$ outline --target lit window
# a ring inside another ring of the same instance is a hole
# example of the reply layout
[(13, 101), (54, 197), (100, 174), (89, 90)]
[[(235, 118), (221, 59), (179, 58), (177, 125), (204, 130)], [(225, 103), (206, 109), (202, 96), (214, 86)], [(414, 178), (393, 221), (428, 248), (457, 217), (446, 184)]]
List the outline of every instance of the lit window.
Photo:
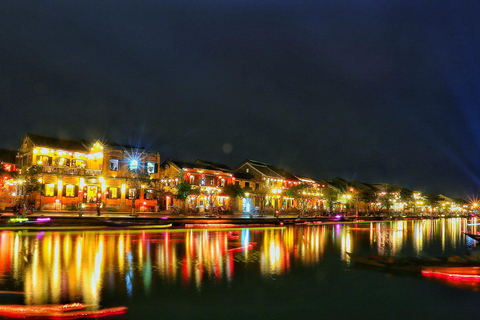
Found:
[(200, 184), (203, 186), (205, 186), (205, 178), (202, 178)]
[(37, 157), (37, 164), (40, 165), (51, 166), (52, 164), (52, 158), (48, 156), (41, 155)]
[(109, 167), (110, 171), (118, 171), (119, 169), (119, 160), (117, 159), (112, 159), (112, 157), (109, 161)]
[(65, 196), (68, 197), (75, 197), (75, 185), (66, 185)]
[(144, 196), (145, 200), (155, 200), (156, 196), (155, 198), (155, 190), (153, 189), (146, 189), (145, 192)]
[(46, 184), (45, 187), (45, 196), (49, 197), (54, 196), (55, 188), (55, 184)]
[(74, 159), (73, 162), (73, 166), (76, 167), (85, 168), (86, 166), (86, 162), (83, 160)]
[(190, 176), (190, 184), (194, 184), (194, 176), (192, 176), (194, 175)]
[(64, 157), (58, 157), (60, 158), (56, 158), (56, 165), (59, 166), (70, 166), (70, 159), (62, 158)]
[(118, 192), (118, 188), (110, 188), (109, 191), (109, 197), (112, 199), (118, 199), (119, 197), (118, 198), (119, 193)]
[(132, 159), (129, 164), (129, 169), (130, 171), (134, 171), (138, 169), (138, 160), (134, 159)]
[(132, 200), (133, 198), (138, 199), (139, 197), (139, 195), (137, 193), (135, 188), (132, 188), (128, 190), (128, 199)]
[(153, 174), (158, 172), (157, 167), (155, 162), (146, 162), (146, 169), (149, 174)]

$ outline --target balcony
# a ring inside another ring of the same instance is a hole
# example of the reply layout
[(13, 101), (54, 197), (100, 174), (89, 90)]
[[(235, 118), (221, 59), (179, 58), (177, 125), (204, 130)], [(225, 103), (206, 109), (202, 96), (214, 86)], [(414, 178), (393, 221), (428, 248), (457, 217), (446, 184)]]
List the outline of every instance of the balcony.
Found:
[(83, 174), (86, 176), (98, 176), (102, 174), (102, 170), (92, 169), (84, 169), (85, 173)]
[(90, 176), (99, 176), (102, 174), (102, 170), (93, 169), (75, 168), (68, 167), (46, 166), (42, 166), (42, 173), (55, 174), (71, 175)]
[(59, 172), (60, 167), (59, 169), (59, 167), (49, 166), (43, 166), (42, 168), (42, 172), (45, 173), (56, 173), (58, 174)]

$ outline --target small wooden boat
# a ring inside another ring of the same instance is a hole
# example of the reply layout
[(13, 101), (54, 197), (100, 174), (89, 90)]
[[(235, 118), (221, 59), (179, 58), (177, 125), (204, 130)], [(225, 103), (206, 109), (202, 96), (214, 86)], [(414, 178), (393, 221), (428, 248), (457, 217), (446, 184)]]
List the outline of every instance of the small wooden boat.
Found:
[(376, 255), (355, 255), (351, 253), (347, 253), (355, 262), (364, 265), (385, 269), (419, 273), (423, 271), (428, 272), (436, 272), (464, 274), (480, 274), (480, 261), (473, 260), (456, 256), (445, 258), (434, 258), (426, 259), (402, 257), (387, 257)]
[(480, 234), (464, 233), (464, 234), (473, 239), (477, 241), (480, 241)]

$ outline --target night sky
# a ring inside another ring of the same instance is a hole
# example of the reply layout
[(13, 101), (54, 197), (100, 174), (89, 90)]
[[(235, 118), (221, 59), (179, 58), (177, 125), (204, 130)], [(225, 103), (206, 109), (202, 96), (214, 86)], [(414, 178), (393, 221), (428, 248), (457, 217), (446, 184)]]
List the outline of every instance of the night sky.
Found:
[(480, 2), (443, 0), (361, 1), (202, 0), (146, 1), (41, 1), (1, 0), (0, 5), (0, 103), (2, 114), (0, 147), (17, 149), (26, 132), (71, 139), (107, 139), (126, 144), (138, 144), (162, 152), (162, 160), (173, 158), (188, 161), (203, 159), (235, 166), (247, 158), (277, 165), (298, 174), (318, 179), (342, 178), (372, 183), (390, 183), (421, 191), (470, 198), (480, 194)]

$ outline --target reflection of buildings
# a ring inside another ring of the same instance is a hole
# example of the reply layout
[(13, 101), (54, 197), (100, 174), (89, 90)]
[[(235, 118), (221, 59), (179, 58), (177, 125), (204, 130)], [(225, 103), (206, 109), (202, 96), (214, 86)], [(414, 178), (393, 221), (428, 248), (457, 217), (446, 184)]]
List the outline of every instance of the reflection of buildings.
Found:
[(376, 253), (388, 256), (405, 255), (405, 247), (415, 255), (422, 255), (427, 247), (435, 240), (435, 250), (447, 251), (449, 246), (458, 246), (465, 220), (457, 219), (439, 220), (397, 221), (389, 223), (375, 223), (352, 225), (314, 226), (279, 228), (212, 230), (190, 230), (94, 232), (68, 233), (57, 232), (25, 233), (6, 231), (0, 232), (0, 277), (6, 279), (11, 278), (18, 290), (23, 286), (26, 304), (78, 302), (99, 306), (104, 288), (116, 288), (128, 296), (139, 290), (149, 291), (158, 283), (168, 286), (180, 283), (200, 289), (205, 282), (234, 282), (236, 271), (248, 269), (267, 277), (287, 273), (295, 267), (319, 267), (326, 254), (336, 255), (339, 259), (349, 261), (346, 252), (362, 252)]

